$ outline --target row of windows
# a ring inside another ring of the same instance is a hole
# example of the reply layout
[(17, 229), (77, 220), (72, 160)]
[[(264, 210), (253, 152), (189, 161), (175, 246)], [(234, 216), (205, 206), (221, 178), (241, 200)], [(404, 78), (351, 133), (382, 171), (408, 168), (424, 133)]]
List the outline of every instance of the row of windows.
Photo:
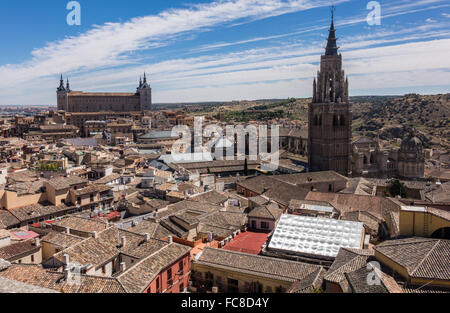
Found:
[[(346, 120), (344, 116), (345, 115), (334, 115), (333, 118), (333, 126), (346, 126)], [(316, 115), (314, 116), (314, 120), (313, 122), (314, 126), (321, 126), (322, 124), (322, 115)]]

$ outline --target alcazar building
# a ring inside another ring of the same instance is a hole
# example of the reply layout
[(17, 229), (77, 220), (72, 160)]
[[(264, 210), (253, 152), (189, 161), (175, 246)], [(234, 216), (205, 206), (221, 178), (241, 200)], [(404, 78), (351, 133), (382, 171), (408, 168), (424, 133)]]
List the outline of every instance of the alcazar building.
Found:
[(146, 74), (144, 74), (144, 79), (141, 78), (138, 86), (136, 92), (132, 93), (121, 93), (91, 92), (87, 93), (80, 91), (72, 91), (70, 87), (68, 79), (65, 87), (62, 75), (61, 74), (60, 84), (57, 90), (57, 109), (67, 112), (135, 112), (151, 110), (152, 104), (152, 90), (147, 80)]

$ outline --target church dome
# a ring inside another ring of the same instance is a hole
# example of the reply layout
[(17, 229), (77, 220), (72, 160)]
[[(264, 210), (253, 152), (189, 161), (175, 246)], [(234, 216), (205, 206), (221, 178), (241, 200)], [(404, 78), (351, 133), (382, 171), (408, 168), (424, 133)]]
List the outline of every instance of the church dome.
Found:
[(422, 150), (422, 142), (419, 138), (414, 136), (415, 137), (410, 137), (402, 141), (401, 148), (402, 151), (409, 152), (414, 152), (418, 151), (421, 152)]

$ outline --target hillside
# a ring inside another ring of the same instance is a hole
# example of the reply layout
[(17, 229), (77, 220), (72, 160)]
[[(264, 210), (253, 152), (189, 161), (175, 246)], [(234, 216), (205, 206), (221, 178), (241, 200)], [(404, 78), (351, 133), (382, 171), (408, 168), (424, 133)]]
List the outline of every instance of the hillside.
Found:
[[(354, 117), (353, 124), (353, 131), (358, 134), (373, 137), (378, 137), (394, 142), (398, 139), (403, 139), (413, 127), (426, 147), (437, 147), (450, 148), (450, 127), (449, 123), (450, 113), (450, 94), (428, 95), (409, 94), (402, 96), (365, 96), (351, 97)], [(263, 121), (275, 118), (285, 118), (298, 120), (307, 123), (307, 108), (311, 98), (296, 99), (289, 98), (284, 100), (274, 99), (261, 100), (187, 104), (158, 105), (158, 109), (167, 108), (180, 108), (194, 114), (203, 115), (207, 114), (217, 117), (222, 113), (225, 121), (246, 122), (252, 120), (258, 120)]]

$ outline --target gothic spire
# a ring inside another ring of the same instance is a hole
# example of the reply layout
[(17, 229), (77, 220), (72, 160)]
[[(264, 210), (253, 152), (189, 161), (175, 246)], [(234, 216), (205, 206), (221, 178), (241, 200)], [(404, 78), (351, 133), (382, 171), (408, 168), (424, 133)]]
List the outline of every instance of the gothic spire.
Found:
[(337, 47), (337, 39), (335, 35), (334, 20), (334, 13), (335, 9), (332, 5), (331, 12), (331, 25), (329, 31), (329, 35), (325, 55), (330, 56), (337, 56), (339, 47)]
[(66, 89), (69, 93), (70, 91), (70, 87), (69, 80), (67, 77)]
[(56, 89), (59, 91), (65, 91), (64, 82), (62, 74), (61, 73), (60, 80), (60, 84), (58, 88)]
[(146, 74), (144, 71), (144, 79), (143, 83), (146, 84), (147, 82)]

